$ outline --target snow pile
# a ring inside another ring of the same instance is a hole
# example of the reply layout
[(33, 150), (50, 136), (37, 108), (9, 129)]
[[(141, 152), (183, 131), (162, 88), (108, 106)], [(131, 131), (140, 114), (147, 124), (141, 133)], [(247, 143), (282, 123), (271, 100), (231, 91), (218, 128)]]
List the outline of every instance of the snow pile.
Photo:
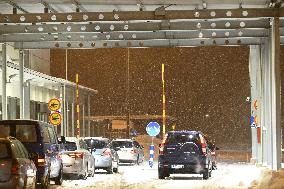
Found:
[(284, 189), (284, 169), (282, 169), (276, 172), (277, 171), (273, 171), (266, 169), (264, 170), (263, 170), (261, 174), (259, 179), (253, 184), (251, 188), (254, 189)]

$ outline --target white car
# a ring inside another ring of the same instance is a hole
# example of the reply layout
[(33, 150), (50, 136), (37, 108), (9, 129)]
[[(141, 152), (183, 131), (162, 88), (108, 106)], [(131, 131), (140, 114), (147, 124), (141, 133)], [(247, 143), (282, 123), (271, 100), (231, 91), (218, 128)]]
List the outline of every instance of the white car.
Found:
[(61, 152), (62, 161), (63, 165), (63, 174), (66, 175), (75, 175), (79, 178), (85, 179), (89, 176), (93, 177), (95, 172), (95, 162), (94, 158), (91, 153), (91, 152), (88, 151), (88, 149), (87, 145), (83, 139), (74, 139), (70, 140), (70, 138), (66, 140), (68, 141), (63, 142), (63, 144), (65, 149), (66, 150)]
[(111, 148), (115, 149), (115, 152), (116, 150), (119, 157), (119, 163), (125, 163), (138, 164), (143, 162), (144, 160), (144, 154), (143, 149), (144, 147), (140, 145), (137, 141), (130, 139), (114, 139), (111, 143)]

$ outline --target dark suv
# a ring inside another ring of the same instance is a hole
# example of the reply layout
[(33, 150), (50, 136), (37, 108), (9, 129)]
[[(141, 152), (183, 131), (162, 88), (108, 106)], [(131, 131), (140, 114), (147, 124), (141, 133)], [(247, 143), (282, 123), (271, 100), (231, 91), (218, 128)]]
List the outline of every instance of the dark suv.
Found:
[(211, 176), (212, 168), (212, 159), (210, 150), (207, 145), (206, 141), (202, 133), (198, 131), (171, 131), (166, 134), (160, 147), (158, 161), (158, 173), (159, 179), (163, 179), (170, 176), (170, 174), (178, 173), (179, 174), (203, 174), (203, 179), (207, 179)]
[(37, 170), (37, 181), (41, 183), (42, 188), (48, 188), (50, 179), (54, 180), (56, 185), (61, 185), (63, 180), (62, 179), (62, 171), (63, 169), (62, 164), (62, 160), (60, 154), (60, 149), (55, 131), (54, 126), (44, 122), (32, 120), (2, 120), (0, 123), (0, 137), (5, 137), (12, 136), (17, 138), (26, 147), (27, 151), (31, 154), (32, 158), (35, 163)]

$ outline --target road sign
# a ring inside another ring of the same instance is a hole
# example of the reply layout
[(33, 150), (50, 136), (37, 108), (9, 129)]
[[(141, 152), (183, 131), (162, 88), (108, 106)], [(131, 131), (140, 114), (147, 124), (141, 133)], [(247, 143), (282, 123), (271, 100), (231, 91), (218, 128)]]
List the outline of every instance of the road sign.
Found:
[(160, 125), (156, 122), (152, 122), (148, 123), (148, 124), (146, 128), (147, 133), (151, 136), (153, 137), (156, 136), (160, 133)]
[(62, 118), (60, 113), (58, 112), (52, 112), (54, 113), (50, 114), (49, 119), (50, 123), (54, 125), (58, 125), (61, 124)]
[(48, 107), (50, 111), (58, 111), (60, 109), (61, 105), (61, 103), (59, 99), (55, 98), (51, 99), (50, 100), (48, 103)]

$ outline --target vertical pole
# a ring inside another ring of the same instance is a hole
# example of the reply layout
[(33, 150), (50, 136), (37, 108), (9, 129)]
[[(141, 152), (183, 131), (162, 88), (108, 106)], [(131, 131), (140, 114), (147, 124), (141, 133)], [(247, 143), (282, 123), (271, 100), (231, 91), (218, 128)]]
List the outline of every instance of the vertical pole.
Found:
[[(64, 136), (67, 136), (67, 132), (69, 129), (68, 130), (67, 119), (67, 99), (66, 88), (66, 84), (64, 84), (64, 98), (63, 105), (64, 103), (63, 110), (63, 121), (64, 125), (63, 123), (64, 127)], [(65, 79), (68, 80), (68, 56), (67, 52), (68, 54), (67, 48), (65, 51)]]
[(82, 137), (86, 137), (86, 133), (85, 120), (85, 104), (83, 100), (82, 109)]
[(7, 118), (7, 93), (6, 89), (7, 81), (6, 77), (7, 73), (7, 62), (6, 57), (7, 59), (6, 43), (3, 43), (2, 46), (2, 120), (6, 120)]
[(129, 139), (130, 135), (130, 103), (129, 99), (130, 101), (129, 97), (130, 93), (129, 95), (129, 77), (130, 77), (129, 73), (130, 75), (129, 70), (129, 48), (127, 48), (127, 82), (126, 80), (127, 88), (127, 95), (126, 93), (127, 97), (127, 131), (126, 135)]
[(79, 100), (79, 90), (78, 88), (79, 76), (80, 75), (76, 74), (76, 104), (77, 120), (76, 135), (77, 138), (81, 137), (80, 136), (80, 115)]
[(280, 87), (281, 83), (280, 78), (280, 40), (279, 21), (279, 17), (275, 17), (272, 19), (271, 52), (271, 61), (272, 91), (272, 97), (271, 101), (272, 107), (272, 140), (273, 142), (272, 147), (273, 151), (272, 160), (272, 169), (275, 170), (279, 170), (281, 167), (281, 99), (281, 94)]
[(162, 122), (163, 126), (163, 137), (165, 136), (166, 130), (166, 106), (165, 102), (166, 104), (165, 91), (165, 80), (164, 75), (165, 67), (163, 63), (162, 65), (162, 106), (163, 110), (162, 108), (163, 115), (162, 113), (163, 124)]
[(88, 121), (88, 125), (87, 123), (88, 127), (88, 137), (92, 136), (91, 135), (90, 120), (90, 95), (88, 95), (87, 98), (87, 105), (88, 109), (87, 107)]
[(25, 102), (24, 95), (24, 53), (23, 49), (20, 49), (19, 54), (19, 83), (20, 99), (20, 119), (24, 119), (24, 109), (25, 111), (24, 102)]
[[(60, 99), (62, 99), (62, 103), (63, 102), (65, 101), (63, 101), (64, 99), (64, 87), (66, 86), (62, 85), (61, 84), (60, 91)], [(64, 136), (64, 118), (62, 124), (61, 122), (60, 131), (60, 135), (63, 136)], [(64, 103), (63, 103), (62, 104), (61, 110), (62, 109), (63, 110), (64, 107)], [(65, 112), (63, 111), (61, 111), (61, 112)]]

